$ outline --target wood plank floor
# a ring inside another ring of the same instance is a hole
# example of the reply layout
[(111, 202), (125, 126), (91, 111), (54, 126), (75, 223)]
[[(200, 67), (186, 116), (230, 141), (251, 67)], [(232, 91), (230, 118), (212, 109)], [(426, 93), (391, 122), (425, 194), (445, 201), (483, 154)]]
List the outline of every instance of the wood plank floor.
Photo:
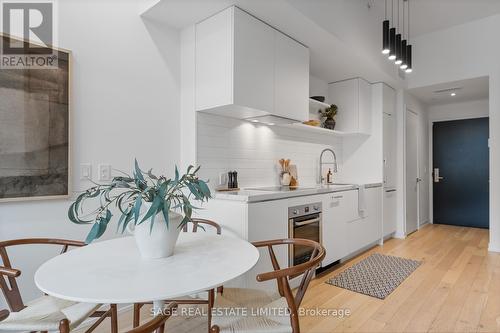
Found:
[[(382, 246), (378, 246), (318, 277), (312, 281), (302, 305), (303, 309), (343, 309), (351, 311), (349, 316), (301, 316), (301, 331), (313, 333), (346, 332), (500, 332), (500, 254), (487, 253), (488, 237), (488, 230), (439, 225), (428, 225), (411, 235), (405, 240), (391, 239)], [(375, 252), (420, 260), (424, 263), (412, 274), (389, 296), (384, 301), (342, 289), (325, 283), (328, 279)], [(166, 332), (206, 332), (206, 317), (193, 316), (170, 318)], [(131, 312), (122, 312), (120, 316), (120, 332), (131, 327)], [(108, 325), (102, 325), (98, 333), (110, 331)], [(142, 318), (147, 319), (149, 315), (149, 308), (144, 308)]]

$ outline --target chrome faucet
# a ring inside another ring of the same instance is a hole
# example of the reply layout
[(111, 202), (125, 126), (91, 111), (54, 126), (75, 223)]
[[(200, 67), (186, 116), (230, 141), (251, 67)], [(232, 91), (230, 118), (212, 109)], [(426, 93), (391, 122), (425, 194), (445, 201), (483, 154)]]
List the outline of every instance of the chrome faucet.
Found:
[[(323, 150), (320, 155), (319, 166), (319, 184), (323, 184), (323, 182), (325, 179), (325, 177), (323, 177), (322, 170), (323, 165), (326, 164), (333, 164), (333, 172), (336, 173), (338, 172), (337, 161), (336, 155), (334, 151), (331, 149), (327, 148)], [(331, 152), (334, 158), (334, 162), (332, 163), (323, 163), (323, 154), (326, 152)]]

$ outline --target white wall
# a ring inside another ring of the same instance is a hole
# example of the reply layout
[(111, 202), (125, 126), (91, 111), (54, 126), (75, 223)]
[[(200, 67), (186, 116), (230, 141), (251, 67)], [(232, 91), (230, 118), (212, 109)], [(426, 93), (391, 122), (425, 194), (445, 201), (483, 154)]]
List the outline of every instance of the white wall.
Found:
[[(322, 150), (329, 147), (335, 151), (339, 165), (339, 174), (334, 176), (339, 183), (341, 181), (344, 170), (342, 162), (342, 141), (329, 135), (313, 135), (309, 132), (302, 132), (294, 129), (275, 126), (256, 125), (247, 121), (201, 113), (197, 114), (197, 164), (202, 166), (200, 177), (209, 179), (212, 187), (217, 185), (219, 173), (227, 173), (230, 169), (238, 172), (239, 187), (245, 187), (279, 185), (279, 167), (278, 160), (282, 158), (289, 158), (293, 164), (297, 165), (300, 185), (312, 185), (317, 183), (319, 176), (319, 157)], [(325, 161), (330, 161), (330, 155), (325, 155)]]
[[(59, 2), (59, 46), (73, 51), (72, 86), (72, 154), (71, 165), (74, 169), (73, 180), (76, 190), (90, 185), (86, 182), (81, 182), (78, 177), (79, 165), (83, 163), (92, 163), (95, 176), (98, 163), (110, 163), (113, 168), (130, 171), (135, 157), (146, 167), (153, 167), (156, 171), (171, 175), (175, 163), (179, 162), (179, 88), (180, 52), (178, 34), (150, 22), (145, 22), (139, 17), (140, 2), (132, 0), (121, 1), (118, 9), (116, 1), (110, 0), (101, 1), (65, 0)], [(90, 227), (73, 225), (66, 216), (70, 200), (54, 200), (33, 202), (0, 203), (0, 240), (25, 237), (58, 237), (83, 240)], [(11, 251), (14, 265), (24, 271), (19, 280), (26, 301), (40, 294), (33, 283), (33, 276), (38, 265), (50, 256), (58, 253), (60, 249), (51, 250), (36, 247)], [(115, 228), (112, 224), (105, 237), (113, 237)], [(0, 309), (6, 307), (1, 297)]]
[(492, 42), (497, 40), (500, 29), (500, 15), (496, 15), (418, 37), (413, 40), (414, 50), (414, 70), (409, 79), (409, 88), (413, 88), (464, 79), (489, 76), (489, 105), (490, 127), (490, 237), (489, 250), (500, 252), (500, 207), (498, 203), (500, 199), (500, 141), (500, 61), (500, 44)]
[(328, 94), (328, 83), (327, 81), (315, 76), (311, 75), (310, 74), (309, 81), (310, 88), (309, 91), (309, 96), (325, 96), (325, 98)]
[(440, 105), (433, 105), (429, 106), (428, 110), (429, 122), (438, 121), (453, 120), (474, 118), (487, 117), (489, 116), (489, 99), (479, 99), (481, 100), (476, 100)]

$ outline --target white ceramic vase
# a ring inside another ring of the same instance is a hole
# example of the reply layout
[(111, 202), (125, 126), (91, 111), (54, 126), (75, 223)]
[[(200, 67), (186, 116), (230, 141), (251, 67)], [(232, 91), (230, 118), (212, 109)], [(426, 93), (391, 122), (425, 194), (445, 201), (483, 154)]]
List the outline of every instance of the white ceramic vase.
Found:
[[(183, 218), (182, 215), (172, 211), (169, 211), (169, 223), (167, 228), (163, 214), (157, 214), (154, 220), (154, 224), (151, 230), (151, 218), (137, 225), (130, 223), (127, 227), (129, 232), (133, 234), (138, 248), (143, 259), (155, 259), (168, 257), (172, 255), (180, 232), (179, 226)], [(143, 203), (143, 212), (150, 208), (150, 203)]]

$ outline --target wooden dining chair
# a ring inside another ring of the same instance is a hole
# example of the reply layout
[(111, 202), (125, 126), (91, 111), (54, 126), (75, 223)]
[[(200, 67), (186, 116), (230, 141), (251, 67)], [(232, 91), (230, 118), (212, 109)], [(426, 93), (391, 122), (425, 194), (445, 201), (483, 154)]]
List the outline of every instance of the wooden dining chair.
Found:
[[(207, 314), (208, 316), (208, 326), (210, 330), (211, 324), (211, 311), (214, 303), (215, 291), (216, 290), (212, 289), (207, 291), (208, 294), (207, 299), (189, 298), (191, 297), (186, 298), (171, 300), (165, 300), (166, 303), (173, 302), (180, 304), (207, 304), (208, 308)], [(189, 230), (188, 226), (192, 224), (191, 232), (196, 233), (199, 228), (205, 230), (205, 227), (208, 226), (215, 229), (217, 235), (221, 235), (222, 230), (221, 226), (217, 223), (211, 220), (198, 218), (192, 218), (190, 222), (189, 222), (183, 226), (183, 232), (188, 232)], [(151, 304), (151, 302), (147, 303), (138, 303), (134, 304), (133, 323), (134, 327), (138, 327), (140, 322), (140, 311), (143, 305), (147, 304)], [(222, 287), (218, 287), (217, 291), (222, 291)]]
[(171, 317), (173, 313), (178, 307), (177, 303), (173, 302), (163, 309), (162, 313), (156, 316), (151, 320), (142, 325), (131, 330), (125, 333), (152, 333), (154, 332), (159, 333), (163, 333), (165, 329), (165, 325), (167, 320)]
[(16, 279), (21, 275), (21, 271), (13, 267), (7, 252), (7, 248), (14, 246), (39, 244), (50, 245), (58, 245), (62, 246), (61, 254), (66, 252), (69, 247), (76, 247), (85, 246), (84, 242), (63, 239), (34, 238), (30, 239), (21, 239), (0, 241), (0, 257), (2, 261), (0, 268), (0, 288), (10, 309), (0, 311), (0, 331), (19, 332), (23, 331), (38, 332), (57, 331), (63, 333), (69, 332), (90, 317), (98, 318), (85, 333), (91, 332), (101, 324), (108, 316), (111, 321), (111, 333), (118, 333), (117, 318), (117, 308), (115, 304), (111, 304), (108, 310), (98, 311), (102, 304), (81, 303), (59, 299), (51, 296), (44, 295), (24, 305)]
[[(314, 241), (306, 239), (280, 239), (256, 242), (252, 243), (256, 247), (267, 247), (274, 271), (262, 273), (256, 276), (257, 281), (261, 282), (276, 279), (278, 293), (270, 293), (263, 290), (236, 288), (225, 288), (223, 294), (217, 294), (215, 299), (214, 312), (224, 314), (214, 318), (211, 333), (242, 332), (249, 333), (253, 332), (258, 333), (272, 332), (289, 333), (300, 333), (298, 310), (308, 287), (310, 281), (314, 275), (316, 269), (325, 256), (325, 250), (322, 245)], [(312, 249), (312, 256), (307, 262), (286, 268), (281, 269), (276, 256), (273, 247), (278, 246), (292, 246), (297, 245)], [(289, 280), (302, 275), (299, 287), (294, 295), (290, 287)], [(243, 311), (227, 311), (234, 308), (247, 309), (246, 316)]]

